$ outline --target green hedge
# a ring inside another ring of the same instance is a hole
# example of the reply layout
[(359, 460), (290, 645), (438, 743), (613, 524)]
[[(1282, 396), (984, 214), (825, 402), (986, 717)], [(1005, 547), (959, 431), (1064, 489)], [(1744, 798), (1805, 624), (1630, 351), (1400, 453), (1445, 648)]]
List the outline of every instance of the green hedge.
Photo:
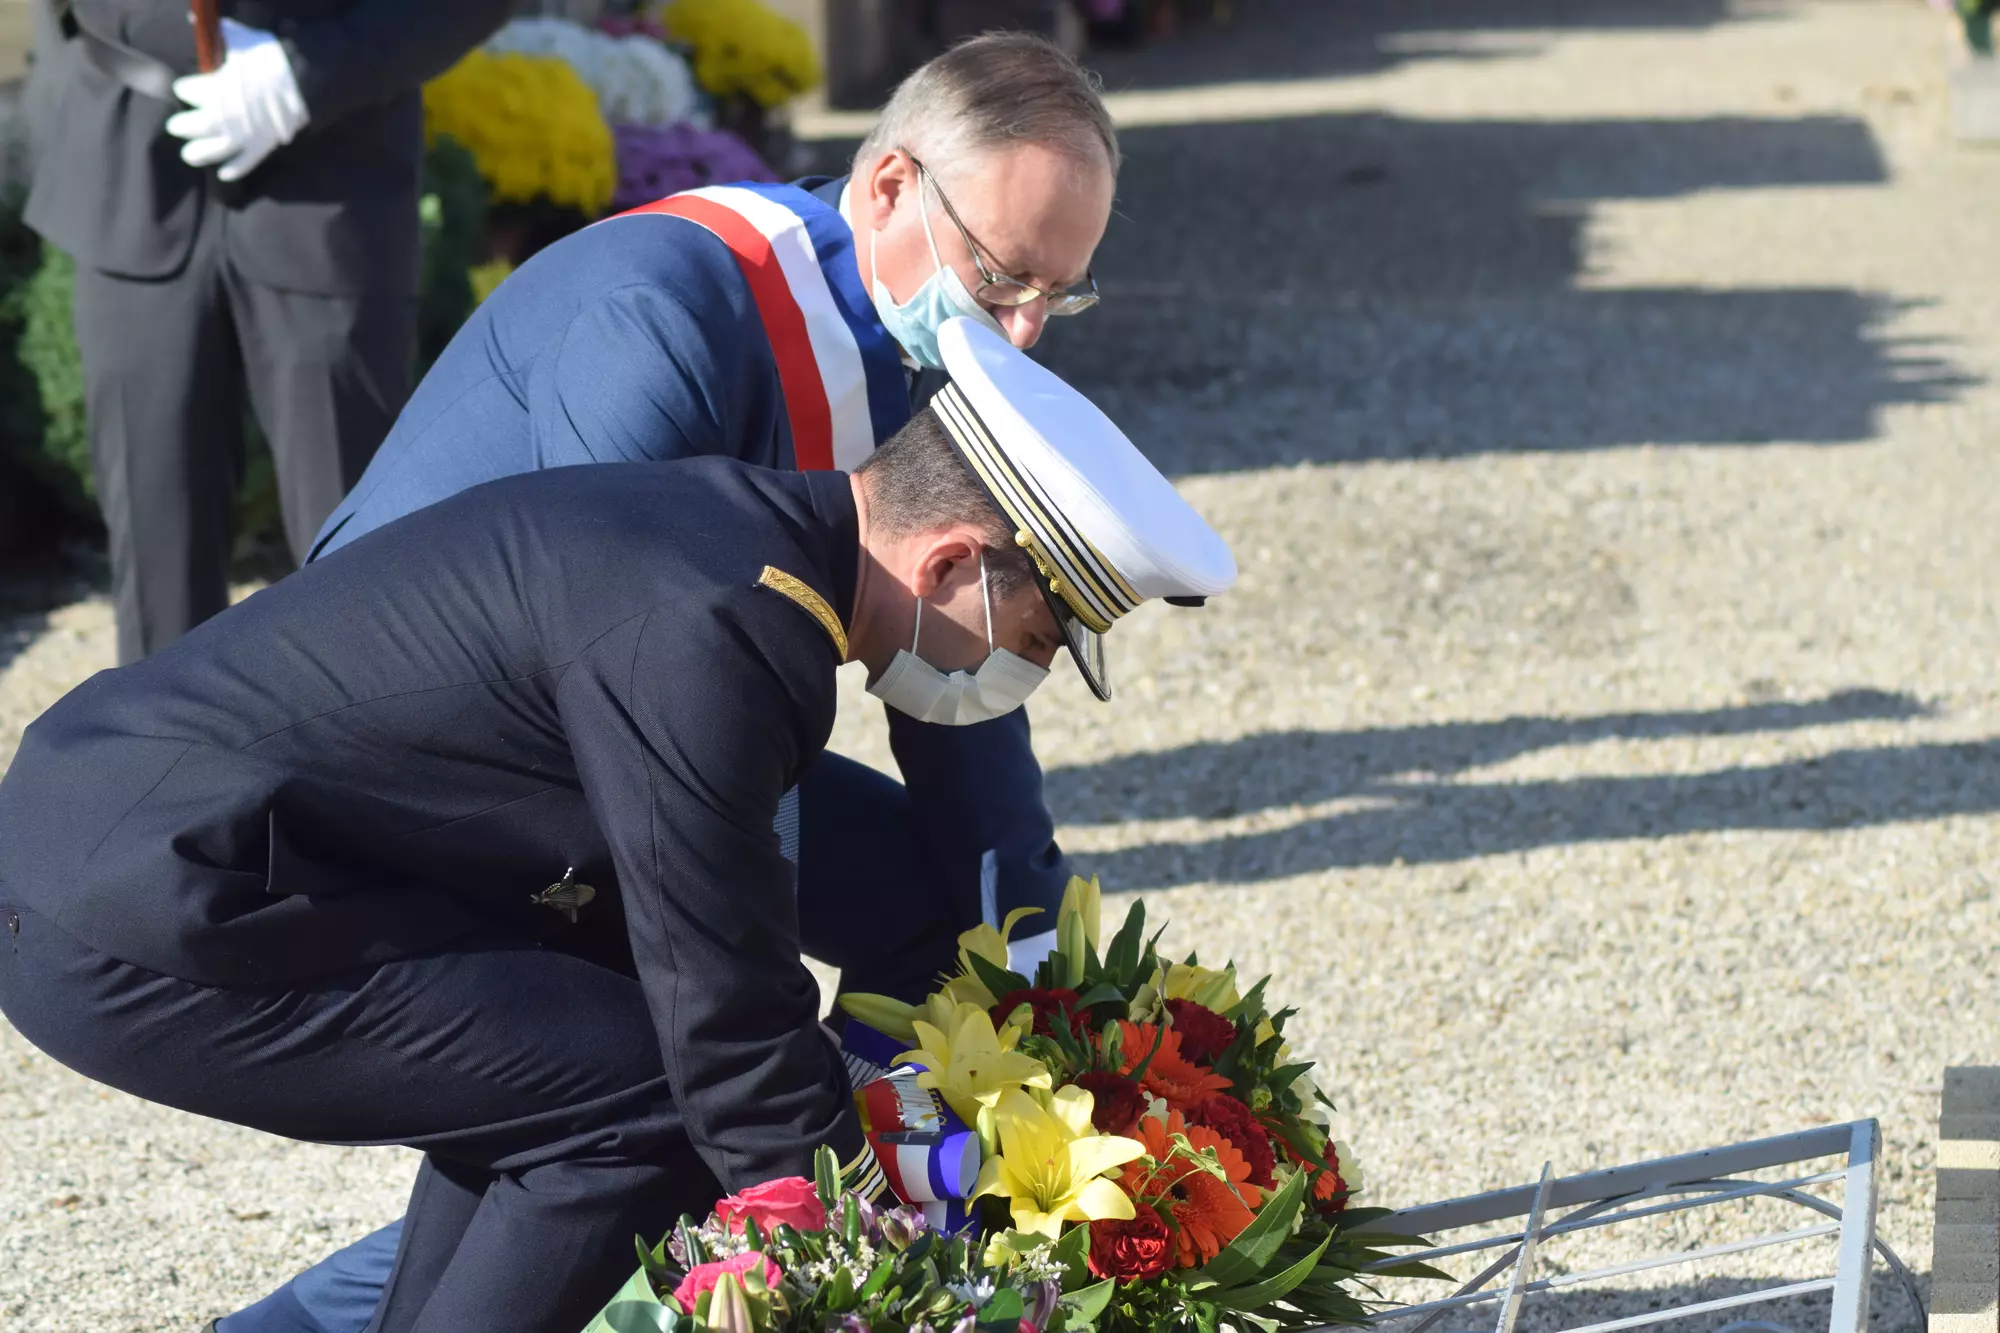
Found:
[[(52, 515), (71, 524), (96, 522), (81, 369), (71, 318), (73, 263), (62, 251), (43, 245), (21, 219), (22, 197), (0, 199), (0, 492), (11, 492), (20, 515), (0, 512), (0, 526), (40, 514), (44, 533), (61, 525), (47, 521)], [(468, 152), (446, 137), (427, 151), (422, 209), (423, 256), (418, 319), (418, 375), (427, 368), (477, 304), (471, 272), (482, 257), (488, 194)], [(252, 418), (247, 432), (245, 470), (238, 506), (238, 532), (250, 542), (267, 541), (280, 530), (280, 512), (270, 455)]]

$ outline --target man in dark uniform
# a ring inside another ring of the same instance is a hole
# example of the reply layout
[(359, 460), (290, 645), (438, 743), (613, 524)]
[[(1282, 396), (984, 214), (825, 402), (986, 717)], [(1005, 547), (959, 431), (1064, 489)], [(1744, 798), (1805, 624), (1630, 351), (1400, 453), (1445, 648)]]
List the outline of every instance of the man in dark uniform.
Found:
[[(181, 1108), (316, 1142), (409, 1144), (427, 1153), (377, 1326), (384, 1333), (578, 1328), (630, 1268), (629, 1239), (731, 1190), (806, 1170), (819, 1143), (859, 1156), (860, 1138), (840, 1057), (820, 1028), (790, 870), (772, 826), (779, 800), (824, 746), (834, 716), (836, 666), (856, 658), (897, 707), (964, 697), (989, 710), (1017, 704), (1063, 645), (1100, 694), (1108, 694), (1100, 634), (1150, 596), (1198, 600), (1234, 582), (1229, 550), (1102, 414), (987, 330), (956, 320), (941, 333), (955, 384), (861, 473), (779, 473), (719, 459), (545, 471), (483, 485), (393, 524), (234, 608), (146, 662), (92, 677), (31, 726), (0, 791), (0, 1011), (32, 1042), (83, 1074)], [(562, 951), (567, 920), (594, 911), (622, 917), (634, 966), (628, 973)]]
[(242, 461), (245, 391), (273, 451), (287, 537), (302, 559), (324, 519), (361, 474), (406, 396), (414, 346), (422, 128), (419, 86), (485, 37), (508, 12), (506, 0), (413, 4), (397, 0), (225, 0), (227, 57), (215, 73), (198, 75), (186, 0), (37, 0), (36, 60), (27, 97), (36, 168), (25, 219), (46, 241), (75, 258), (74, 324), (83, 366), (96, 491), (110, 537), (119, 660), (128, 663), (166, 644), (227, 605), (233, 498)]

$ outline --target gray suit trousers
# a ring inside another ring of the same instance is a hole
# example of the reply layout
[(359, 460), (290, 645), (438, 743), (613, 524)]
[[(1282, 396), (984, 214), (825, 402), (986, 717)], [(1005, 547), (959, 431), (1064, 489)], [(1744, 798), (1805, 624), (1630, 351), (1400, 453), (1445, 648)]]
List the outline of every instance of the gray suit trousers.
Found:
[(306, 294), (251, 280), (230, 263), (224, 232), (231, 214), (210, 201), (186, 265), (167, 279), (132, 279), (78, 264), (73, 310), (83, 367), (95, 482), (109, 536), (120, 663), (145, 657), (227, 606), (234, 497), (242, 473), (246, 398), (272, 448), (287, 539), (295, 559), (302, 559), (326, 517), (355, 483), (407, 397), (415, 337), (415, 301), (401, 282), (357, 296)]

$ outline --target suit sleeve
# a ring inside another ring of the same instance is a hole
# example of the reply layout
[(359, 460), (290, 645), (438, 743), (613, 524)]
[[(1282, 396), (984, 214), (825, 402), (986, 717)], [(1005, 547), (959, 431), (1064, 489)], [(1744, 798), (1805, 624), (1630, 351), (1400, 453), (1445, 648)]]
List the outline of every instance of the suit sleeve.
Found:
[(778, 595), (747, 587), (690, 616), (658, 612), (602, 639), (564, 678), (560, 702), (586, 794), (613, 850), (637, 970), (658, 1032), (667, 1076), (694, 1146), (721, 1182), (732, 1191), (782, 1175), (811, 1175), (817, 1145), (831, 1143), (845, 1164), (863, 1144), (839, 1054), (818, 1026), (818, 987), (801, 960), (793, 871), (780, 852), (771, 822), (804, 750), (822, 745), (831, 714), (831, 652), (817, 626)]
[(671, 294), (656, 286), (635, 284), (611, 290), (578, 313), (565, 330), (553, 355), (542, 359), (531, 376), (528, 395), (531, 424), (542, 467), (559, 462), (661, 461), (704, 455), (736, 455), (739, 445), (728, 397), (741, 376), (724, 334), (709, 328)]
[(299, 25), (282, 36), (312, 123), (326, 123), (415, 88), (444, 71), (490, 35), (507, 18), (513, 6), (509, 0), (429, 0), (428, 4), (401, 0), (359, 0), (341, 12)]
[(71, 12), (78, 25), (93, 35), (151, 56), (180, 75), (196, 73), (196, 54), (188, 6), (164, 0), (73, 0)]

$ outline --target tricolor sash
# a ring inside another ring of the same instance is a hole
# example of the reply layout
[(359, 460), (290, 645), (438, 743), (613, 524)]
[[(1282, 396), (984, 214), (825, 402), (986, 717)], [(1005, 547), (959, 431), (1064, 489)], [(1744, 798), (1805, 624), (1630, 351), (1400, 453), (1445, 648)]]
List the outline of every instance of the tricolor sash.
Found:
[(799, 186), (744, 183), (692, 189), (621, 214), (617, 218), (663, 216), (687, 219), (712, 233), (730, 250), (746, 280), (773, 352), (799, 470), (853, 470), (910, 418), (908, 392), (898, 347), (878, 320), (856, 265), (853, 230), (838, 211)]

